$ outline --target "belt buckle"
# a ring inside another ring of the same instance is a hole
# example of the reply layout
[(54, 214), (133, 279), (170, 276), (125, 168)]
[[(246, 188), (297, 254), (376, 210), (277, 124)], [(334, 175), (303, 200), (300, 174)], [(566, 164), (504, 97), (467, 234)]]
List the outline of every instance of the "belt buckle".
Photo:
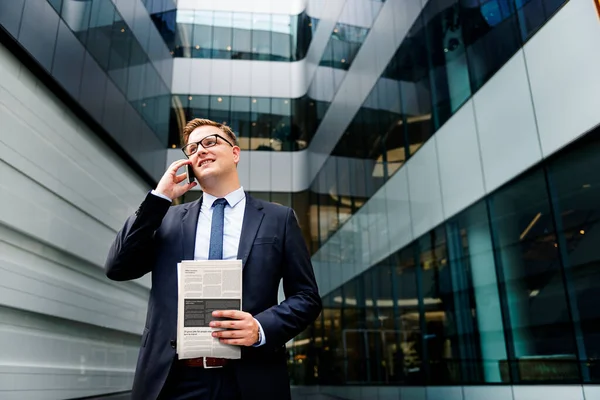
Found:
[(207, 358), (209, 357), (203, 357), (203, 366), (205, 369), (214, 368), (220, 368), (224, 367), (222, 365), (210, 366), (207, 365)]

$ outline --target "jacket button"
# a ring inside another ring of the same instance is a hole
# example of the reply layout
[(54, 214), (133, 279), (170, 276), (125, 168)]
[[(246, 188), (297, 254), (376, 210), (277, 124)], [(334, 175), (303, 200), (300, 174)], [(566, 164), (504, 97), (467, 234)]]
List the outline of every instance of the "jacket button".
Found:
[(170, 343), (171, 346), (174, 350), (176, 347), (176, 340), (171, 340)]

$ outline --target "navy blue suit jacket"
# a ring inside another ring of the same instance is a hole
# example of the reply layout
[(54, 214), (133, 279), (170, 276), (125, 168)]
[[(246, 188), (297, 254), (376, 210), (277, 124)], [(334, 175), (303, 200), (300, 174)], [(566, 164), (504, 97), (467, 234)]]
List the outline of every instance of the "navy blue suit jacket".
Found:
[[(242, 347), (242, 358), (231, 363), (244, 399), (290, 399), (289, 380), (286, 363), (285, 343), (307, 328), (319, 315), (322, 306), (308, 251), (292, 209), (256, 199), (246, 194), (246, 206), (237, 258), (243, 261), (243, 292), (242, 307), (259, 321), (265, 333), (266, 344), (259, 347)], [(165, 382), (175, 355), (177, 308), (177, 262), (194, 259), (196, 229), (202, 200), (175, 206), (165, 200), (149, 193), (136, 213), (128, 219), (111, 246), (105, 267), (107, 278), (120, 281), (136, 279), (152, 271), (152, 286), (134, 381), (132, 399), (156, 400)], [(286, 299), (278, 305), (278, 288), (282, 279)]]

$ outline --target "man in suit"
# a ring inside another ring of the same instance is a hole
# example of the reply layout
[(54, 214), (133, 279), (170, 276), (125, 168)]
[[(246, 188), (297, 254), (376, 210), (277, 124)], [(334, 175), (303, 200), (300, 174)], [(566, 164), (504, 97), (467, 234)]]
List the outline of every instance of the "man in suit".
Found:
[[(108, 278), (119, 281), (136, 279), (152, 271), (152, 283), (145, 326), (134, 380), (132, 398), (142, 400), (167, 399), (202, 399), (227, 400), (242, 399), (281, 400), (291, 398), (286, 362), (285, 343), (307, 328), (319, 315), (322, 306), (308, 251), (292, 209), (256, 199), (246, 194), (240, 184), (237, 171), (240, 154), (236, 136), (227, 126), (206, 119), (194, 119), (187, 124), (183, 133), (183, 150), (187, 157), (171, 164), (155, 189), (148, 194), (134, 215), (129, 218), (111, 246), (105, 267)], [(242, 347), (241, 360), (209, 359), (179, 360), (176, 354), (177, 286), (177, 263), (183, 260), (222, 259), (242, 259), (243, 271), (243, 311), (214, 311), (211, 326), (219, 329), (212, 334), (224, 343)], [(185, 183), (186, 173), (177, 174), (178, 169), (190, 164), (203, 191), (203, 196), (195, 202), (171, 207), (171, 202), (195, 186), (197, 182)], [(278, 287), (282, 279), (286, 299), (278, 305)]]

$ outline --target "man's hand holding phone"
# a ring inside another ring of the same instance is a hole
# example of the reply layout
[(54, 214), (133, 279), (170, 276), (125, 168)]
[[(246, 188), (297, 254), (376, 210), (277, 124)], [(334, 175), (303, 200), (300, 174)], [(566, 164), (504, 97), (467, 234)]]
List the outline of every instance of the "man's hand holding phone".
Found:
[(155, 190), (173, 200), (179, 197), (197, 185), (197, 183), (191, 179), (191, 182), (180, 185), (181, 182), (185, 181), (188, 175), (186, 172), (178, 175), (177, 172), (179, 168), (190, 166), (191, 169), (192, 162), (187, 159), (183, 159), (174, 162), (171, 164), (159, 182)]

